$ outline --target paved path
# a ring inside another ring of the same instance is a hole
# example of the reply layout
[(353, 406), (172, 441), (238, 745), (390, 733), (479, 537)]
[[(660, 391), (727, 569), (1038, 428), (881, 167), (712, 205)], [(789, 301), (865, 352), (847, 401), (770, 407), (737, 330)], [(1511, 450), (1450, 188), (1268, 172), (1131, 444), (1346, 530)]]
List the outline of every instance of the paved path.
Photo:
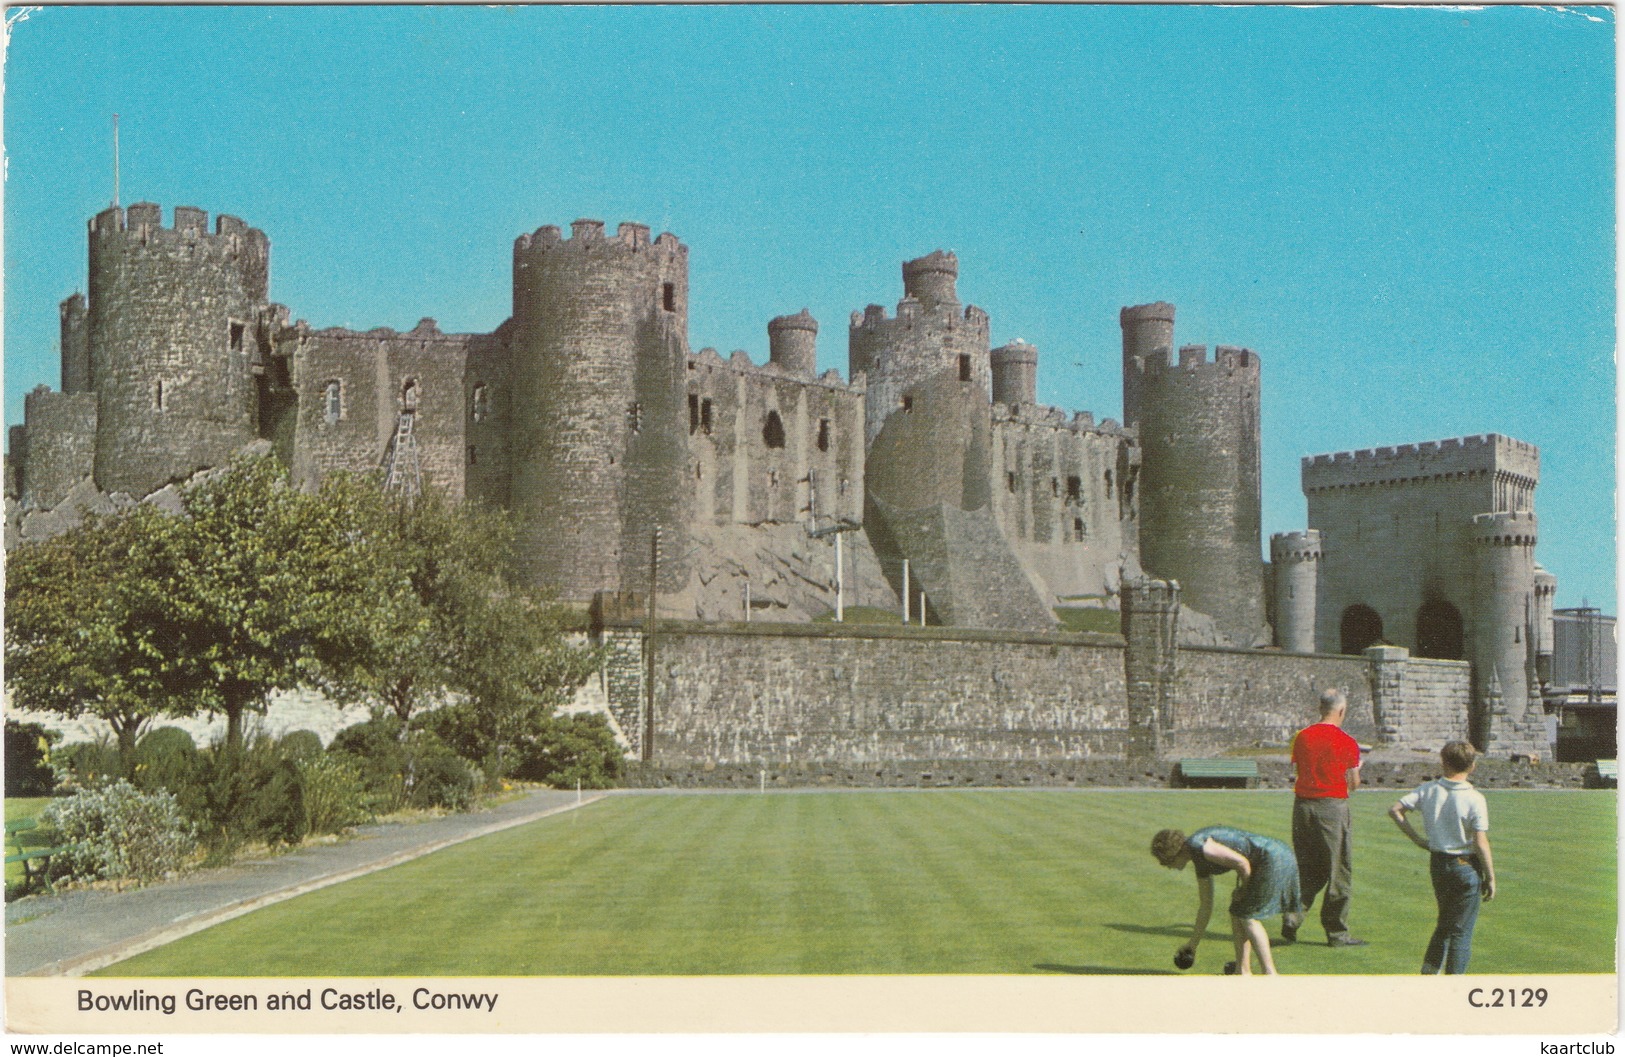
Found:
[[(577, 807), (576, 792), (538, 791), (493, 808), (418, 822), (360, 827), (353, 838), (333, 844), (303, 846), (289, 853), (190, 874), (171, 882), (125, 891), (80, 890), (34, 896), (6, 904), (5, 975), (78, 976), (271, 903), (412, 859), (441, 848)], [(585, 794), (583, 804), (602, 798), (604, 794)]]

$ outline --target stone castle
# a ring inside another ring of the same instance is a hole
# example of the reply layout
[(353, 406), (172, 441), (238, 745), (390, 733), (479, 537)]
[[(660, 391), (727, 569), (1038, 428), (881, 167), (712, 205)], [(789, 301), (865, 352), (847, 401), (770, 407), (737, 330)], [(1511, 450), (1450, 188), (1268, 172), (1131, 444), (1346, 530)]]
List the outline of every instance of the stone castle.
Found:
[(1533, 562), (1538, 454), (1532, 446), (1495, 435), (1304, 459), (1310, 529), (1272, 538), (1268, 565), (1260, 557), (1260, 358), (1244, 347), (1173, 346), (1174, 306), (1162, 302), (1123, 309), (1123, 422), (1037, 404), (1038, 350), (1020, 341), (991, 349), (989, 314), (958, 299), (956, 257), (941, 251), (904, 263), (896, 312), (872, 304), (850, 317), (848, 377), (815, 371), (818, 323), (803, 310), (768, 322), (768, 361), (689, 348), (687, 246), (642, 225), (584, 220), (519, 236), (513, 247), (513, 315), (489, 334), (445, 334), (428, 318), (409, 331), (314, 329), (268, 298), (270, 240), (237, 218), (179, 206), (167, 227), (157, 204), (104, 209), (89, 224), (89, 290), (61, 303), (61, 391), (34, 390), (6, 459), (9, 537), (56, 532), (93, 504), (160, 493), (254, 442), (271, 446), (305, 487), (336, 471), (386, 470), (387, 488), (430, 489), (507, 508), (517, 523), (523, 576), (611, 616), (649, 603), (671, 621), (803, 623), (857, 604), (932, 626), (1053, 637), (1080, 613), (1130, 627), (1132, 584), (1144, 599), (1174, 597), (1164, 631), (1186, 646), (1362, 656), (1371, 648), (1471, 664), (1463, 721), (1479, 744), (1515, 753), (1540, 751), (1540, 667), (1550, 655), (1553, 580)]

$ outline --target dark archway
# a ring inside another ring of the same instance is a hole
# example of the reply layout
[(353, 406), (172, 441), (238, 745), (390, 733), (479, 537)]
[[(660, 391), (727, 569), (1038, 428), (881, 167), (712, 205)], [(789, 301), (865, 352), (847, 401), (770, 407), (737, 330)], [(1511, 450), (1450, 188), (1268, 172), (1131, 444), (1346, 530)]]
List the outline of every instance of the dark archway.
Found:
[(1454, 605), (1443, 601), (1429, 601), (1419, 609), (1416, 620), (1416, 656), (1424, 658), (1456, 660), (1464, 659), (1464, 634), (1462, 617)]
[(1341, 652), (1346, 655), (1358, 655), (1368, 647), (1382, 640), (1383, 626), (1380, 616), (1369, 607), (1357, 604), (1345, 609), (1341, 622)]

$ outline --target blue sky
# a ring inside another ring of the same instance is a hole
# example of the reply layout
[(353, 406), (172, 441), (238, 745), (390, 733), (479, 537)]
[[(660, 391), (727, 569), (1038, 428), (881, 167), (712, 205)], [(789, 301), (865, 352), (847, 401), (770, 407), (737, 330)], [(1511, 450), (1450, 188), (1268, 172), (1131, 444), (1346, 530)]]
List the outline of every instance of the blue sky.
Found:
[(845, 370), (847, 314), (901, 297), (900, 261), (942, 247), (960, 255), (960, 297), (991, 312), (995, 345), (1020, 336), (1040, 347), (1039, 398), (1059, 406), (1121, 417), (1119, 306), (1160, 299), (1179, 305), (1177, 342), (1251, 346), (1263, 359), (1265, 533), (1304, 527), (1298, 460), (1306, 454), (1500, 431), (1542, 449), (1540, 560), (1559, 576), (1559, 605), (1614, 604), (1614, 14), (1605, 8), (818, 7), (649, 8), (58, 8), (11, 14), (5, 85), (5, 414), (16, 424), (26, 390), (58, 381), (57, 302), (85, 284), (85, 220), (112, 199), (110, 114), (121, 114), (122, 198), (236, 213), (272, 239), (272, 297), (312, 324), (407, 327), (430, 315), (446, 330), (491, 331), (509, 313), (511, 240), (521, 232), (582, 217), (641, 221), (678, 234), (691, 249), (690, 342), (766, 359), (766, 320), (807, 306), (821, 323), (819, 365)]

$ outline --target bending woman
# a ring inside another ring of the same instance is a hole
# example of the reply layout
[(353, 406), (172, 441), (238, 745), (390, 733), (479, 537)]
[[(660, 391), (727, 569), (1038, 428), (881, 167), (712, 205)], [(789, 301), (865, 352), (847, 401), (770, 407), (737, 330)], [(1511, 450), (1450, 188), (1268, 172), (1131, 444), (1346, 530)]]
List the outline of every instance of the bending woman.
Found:
[(1188, 836), (1174, 828), (1158, 832), (1152, 841), (1151, 852), (1165, 868), (1182, 870), (1188, 862), (1194, 866), (1199, 892), (1199, 905), (1193, 936), (1180, 950), (1193, 956), (1205, 932), (1213, 911), (1213, 876), (1233, 871), (1239, 876), (1229, 907), (1237, 973), (1252, 975), (1251, 956), (1255, 950), (1263, 973), (1276, 974), (1268, 938), (1260, 919), (1281, 913), (1301, 910), (1297, 862), (1290, 847), (1278, 840), (1223, 826), (1209, 826)]

